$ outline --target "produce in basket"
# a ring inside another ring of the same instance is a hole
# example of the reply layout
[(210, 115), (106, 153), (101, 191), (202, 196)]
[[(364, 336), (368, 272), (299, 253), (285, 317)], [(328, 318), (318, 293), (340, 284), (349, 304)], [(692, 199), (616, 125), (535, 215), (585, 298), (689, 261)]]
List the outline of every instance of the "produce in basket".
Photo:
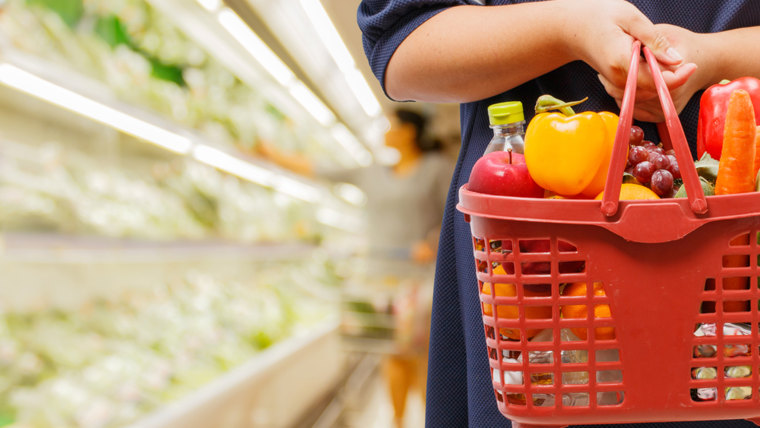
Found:
[[(528, 319), (551, 319), (552, 315), (551, 306), (525, 306), (525, 317)], [(547, 285), (523, 285), (524, 296), (529, 297), (551, 296), (551, 288)], [(519, 310), (517, 305), (497, 305), (496, 313), (498, 318), (505, 319), (517, 319), (519, 315)], [(496, 283), (493, 296), (500, 297), (506, 296), (513, 297), (517, 295), (516, 285), (508, 283)], [(514, 328), (500, 328), (498, 332), (510, 339), (521, 340), (520, 328), (516, 327)], [(493, 316), (493, 309), (491, 304), (483, 303), (483, 314), (490, 317)], [(481, 293), (487, 295), (492, 295), (491, 284), (486, 282), (481, 286)], [(492, 269), (495, 275), (507, 275), (502, 265), (498, 265)], [(541, 329), (526, 329), (526, 337), (531, 338), (538, 333)]]
[(629, 152), (627, 160), (626, 173), (631, 174), (635, 181), (650, 188), (661, 197), (671, 197), (674, 193), (674, 185), (676, 180), (681, 178), (680, 168), (674, 153), (672, 149), (666, 151), (661, 144), (656, 144), (643, 138), (643, 131), (640, 127), (633, 125), (629, 139)]
[[(661, 199), (653, 190), (640, 184), (630, 183), (622, 183), (619, 198), (621, 200), (648, 200)], [(602, 200), (604, 194), (604, 190), (596, 196), (595, 200)]]
[[(754, 109), (750, 95), (746, 90), (738, 89), (731, 92), (726, 113), (722, 148), (714, 194), (718, 195), (755, 192), (755, 136), (756, 130)], [(723, 290), (741, 290), (749, 288), (749, 278), (743, 277), (729, 277), (723, 279)], [(748, 256), (739, 254), (725, 255), (722, 262), (725, 267), (739, 267), (748, 266)], [(738, 301), (725, 301), (724, 306), (724, 312), (740, 312), (749, 310), (748, 302)], [(748, 245), (751, 237), (747, 234), (738, 237), (731, 241), (731, 245), (736, 246)]]
[(697, 134), (697, 148), (700, 159), (706, 151), (715, 159), (721, 159), (722, 146), (724, 139), (724, 126), (728, 103), (732, 92), (739, 89), (747, 91), (755, 108), (755, 124), (760, 126), (760, 79), (753, 77), (746, 76), (731, 81), (725, 80), (708, 88), (700, 98), (700, 104)]
[[(572, 319), (588, 319), (588, 310), (586, 305), (563, 305), (561, 309), (562, 317)], [(587, 284), (584, 282), (577, 282), (566, 285), (562, 293), (565, 296), (587, 296)], [(615, 331), (614, 327), (597, 327), (595, 330), (595, 338), (598, 340), (609, 340), (615, 338)], [(594, 304), (593, 318), (611, 318), (611, 312), (609, 304)], [(593, 285), (592, 295), (602, 297), (606, 296), (602, 282), (594, 282)], [(579, 339), (587, 340), (588, 333), (586, 328), (579, 327), (570, 329)]]
[[(723, 362), (727, 365), (723, 368), (724, 378), (730, 379), (751, 378), (752, 370), (751, 366), (738, 364), (731, 366), (731, 358), (751, 357), (751, 351), (749, 343), (745, 344), (737, 343), (738, 344), (729, 343), (722, 345)], [(747, 386), (731, 386), (724, 388), (725, 400), (742, 400), (751, 398), (751, 387)], [(724, 337), (735, 336), (751, 336), (751, 328), (746, 324), (725, 323), (722, 328)], [(692, 368), (692, 379), (711, 380), (718, 378), (718, 371), (716, 366), (707, 365)], [(695, 388), (691, 391), (693, 399), (700, 401), (711, 401), (717, 399), (718, 390), (714, 387)], [(710, 344), (705, 344), (694, 347), (694, 358), (715, 358), (718, 353), (718, 345)], [(699, 326), (693, 334), (698, 337), (716, 337), (716, 325), (712, 323), (707, 323)]]
[(476, 192), (508, 196), (540, 198), (544, 196), (544, 189), (537, 185), (528, 171), (523, 155), (510, 151), (497, 151), (486, 154), (477, 160), (471, 171), (468, 184), (468, 189)]
[[(525, 140), (525, 160), (530, 174), (540, 187), (560, 195), (593, 198), (603, 189), (615, 136), (615, 131), (619, 119), (616, 114), (609, 112), (598, 113), (589, 111), (576, 114), (569, 106), (579, 102), (565, 103), (552, 97), (542, 97), (537, 101), (536, 114), (527, 126)], [(558, 108), (562, 113), (546, 111)]]

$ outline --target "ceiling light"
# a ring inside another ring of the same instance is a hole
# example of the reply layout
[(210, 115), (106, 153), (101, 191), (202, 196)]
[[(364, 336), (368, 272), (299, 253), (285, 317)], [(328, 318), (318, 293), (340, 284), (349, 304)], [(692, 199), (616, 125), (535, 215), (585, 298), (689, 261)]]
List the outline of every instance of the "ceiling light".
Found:
[(190, 139), (157, 126), (110, 107), (104, 104), (69, 90), (8, 63), (0, 64), (0, 82), (13, 88), (96, 121), (133, 136), (144, 140), (171, 151), (181, 154), (188, 154), (193, 144)]
[(214, 12), (218, 10), (221, 6), (221, 0), (197, 0), (198, 3), (205, 9), (210, 12)]
[(272, 187), (273, 182), (274, 172), (242, 160), (221, 150), (202, 144), (194, 147), (192, 154), (193, 157), (200, 162), (254, 183), (267, 187)]
[(289, 92), (318, 122), (324, 126), (328, 126), (335, 122), (335, 117), (331, 110), (327, 108), (323, 102), (310, 90), (300, 81), (293, 81), (288, 87)]
[(316, 218), (320, 223), (339, 229), (355, 233), (360, 231), (363, 225), (357, 216), (351, 216), (329, 208), (322, 207), (317, 210), (316, 214)]
[(220, 23), (261, 65), (272, 77), (282, 85), (288, 87), (296, 78), (292, 71), (280, 59), (250, 28), (235, 12), (228, 8), (224, 8), (218, 14), (217, 18)]
[(355, 63), (353, 58), (343, 41), (333, 23), (319, 0), (301, 0), (300, 3), (310, 21), (315, 28), (319, 37), (326, 48), (335, 61), (341, 71), (345, 73), (349, 71), (355, 67)]
[(322, 42), (343, 74), (351, 90), (359, 101), (360, 105), (367, 115), (373, 117), (379, 115), (382, 109), (378, 101), (361, 72), (357, 68), (353, 58), (322, 4), (320, 0), (300, 0), (301, 5)]
[(360, 166), (365, 167), (371, 165), (373, 158), (371, 152), (365, 148), (347, 128), (341, 123), (336, 123), (330, 130), (331, 134), (336, 141), (343, 146), (345, 150), (349, 153)]
[(380, 115), (382, 110), (378, 101), (364, 77), (358, 69), (354, 68), (354, 69), (344, 73), (347, 83), (358, 100), (363, 110), (368, 116), (373, 117)]

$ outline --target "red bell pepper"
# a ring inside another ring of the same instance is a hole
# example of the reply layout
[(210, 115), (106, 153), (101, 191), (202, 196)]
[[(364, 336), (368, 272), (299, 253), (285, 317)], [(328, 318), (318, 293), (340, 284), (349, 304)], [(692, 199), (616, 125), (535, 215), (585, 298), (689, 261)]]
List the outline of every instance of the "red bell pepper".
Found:
[(699, 159), (706, 151), (713, 159), (719, 159), (722, 151), (725, 118), (729, 99), (732, 92), (737, 89), (746, 90), (750, 94), (754, 108), (756, 125), (760, 125), (760, 79), (748, 76), (729, 81), (723, 81), (707, 88), (701, 97), (697, 133), (697, 150)]

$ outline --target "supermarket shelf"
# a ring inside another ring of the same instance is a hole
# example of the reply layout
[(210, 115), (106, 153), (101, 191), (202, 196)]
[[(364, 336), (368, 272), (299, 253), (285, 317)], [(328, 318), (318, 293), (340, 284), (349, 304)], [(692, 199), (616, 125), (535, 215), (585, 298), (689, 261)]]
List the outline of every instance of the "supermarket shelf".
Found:
[[(199, 45), (203, 47), (242, 80), (264, 92), (268, 98), (297, 120), (313, 121), (330, 130), (335, 138), (358, 164), (365, 165), (372, 160), (371, 148), (359, 141), (381, 140), (383, 132), (375, 127), (368, 133), (368, 123), (382, 124), (378, 120), (381, 114), (379, 105), (353, 63), (349, 66), (354, 81), (358, 78), (363, 90), (362, 95), (368, 96), (375, 110), (369, 115), (354, 94), (354, 87), (343, 77), (346, 71), (331, 60), (329, 51), (320, 43), (305, 43), (305, 41), (321, 39), (315, 32), (302, 34), (310, 25), (309, 16), (303, 15), (303, 21), (296, 21), (287, 14), (269, 13), (261, 16), (268, 22), (276, 22), (278, 27), (291, 29), (283, 32), (291, 35), (290, 43), (300, 46), (301, 50), (294, 52), (298, 59), (298, 66), (307, 66), (303, 71), (308, 75), (299, 77), (309, 82), (302, 82), (281, 58), (272, 57), (286, 54), (280, 51), (274, 52), (260, 46), (259, 36), (254, 32), (248, 33), (251, 23), (238, 17), (234, 10), (258, 14), (249, 1), (230, 2), (230, 7), (224, 7), (222, 2), (174, 0), (148, 0), (151, 5), (173, 19), (174, 23)], [(308, 88), (306, 83), (316, 86), (326, 99), (329, 107), (314, 93)], [(347, 132), (336, 131), (336, 127), (360, 136), (359, 140)], [(206, 2), (209, 9), (199, 6)], [(271, 83), (261, 86), (263, 80)], [(295, 2), (287, 3), (291, 9)], [(273, 5), (280, 2), (265, 2)], [(336, 118), (334, 111), (341, 117)]]
[(104, 263), (137, 263), (158, 264), (170, 262), (182, 262), (223, 260), (227, 261), (238, 260), (267, 262), (271, 261), (303, 259), (309, 257), (319, 246), (305, 243), (294, 243), (280, 244), (270, 243), (250, 244), (221, 241), (148, 241), (89, 236), (80, 236), (49, 234), (6, 233), (0, 235), (0, 259), (10, 262), (41, 263), (49, 262), (79, 264)]
[(305, 178), (273, 164), (231, 149), (215, 147), (205, 136), (194, 130), (171, 121), (151, 111), (120, 101), (106, 85), (62, 66), (13, 49), (8, 42), (0, 39), (0, 83), (84, 116), (180, 155), (190, 156), (203, 163), (246, 180), (301, 200), (342, 211), (351, 206), (334, 196), (325, 184)]
[(285, 427), (294, 426), (309, 408), (324, 398), (344, 375), (346, 356), (341, 349), (337, 320), (331, 320), (321, 325), (302, 331), (294, 337), (273, 346), (245, 364), (233, 370), (181, 400), (164, 407), (127, 428), (205, 428), (209, 427), (228, 428), (248, 426)]

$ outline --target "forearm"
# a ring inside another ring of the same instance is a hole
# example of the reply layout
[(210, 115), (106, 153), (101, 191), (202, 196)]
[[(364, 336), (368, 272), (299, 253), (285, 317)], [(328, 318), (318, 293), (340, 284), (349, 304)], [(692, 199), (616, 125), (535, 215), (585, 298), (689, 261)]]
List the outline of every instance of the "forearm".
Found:
[(566, 28), (562, 14), (558, 13), (555, 2), (536, 2), (524, 4), (492, 7), (464, 6), (455, 7), (438, 14), (413, 31), (398, 48), (388, 64), (386, 75), (386, 88), (391, 98), (436, 102), (466, 102), (485, 98), (505, 91), (556, 68), (575, 59), (567, 48), (562, 29)]
[(732, 80), (744, 76), (752, 76), (760, 78), (760, 42), (760, 27), (748, 27), (716, 33), (700, 34), (698, 46), (702, 46), (698, 65), (701, 69), (705, 65), (706, 70), (702, 80), (703, 84), (703, 89), (724, 79)]

